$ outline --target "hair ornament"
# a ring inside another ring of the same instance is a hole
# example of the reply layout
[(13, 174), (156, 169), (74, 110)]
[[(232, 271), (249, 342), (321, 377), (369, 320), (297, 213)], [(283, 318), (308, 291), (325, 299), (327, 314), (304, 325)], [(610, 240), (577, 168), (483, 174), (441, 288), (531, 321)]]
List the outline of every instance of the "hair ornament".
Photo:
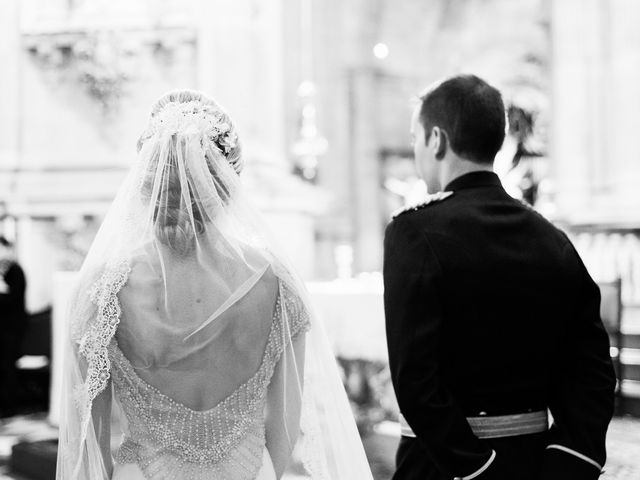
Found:
[(226, 155), (237, 146), (238, 140), (237, 134), (229, 122), (225, 113), (214, 106), (197, 101), (182, 102), (170, 101), (162, 109), (151, 117), (148, 133), (144, 136), (149, 138), (155, 135), (168, 136), (176, 134), (189, 135), (200, 135), (207, 138), (212, 142)]

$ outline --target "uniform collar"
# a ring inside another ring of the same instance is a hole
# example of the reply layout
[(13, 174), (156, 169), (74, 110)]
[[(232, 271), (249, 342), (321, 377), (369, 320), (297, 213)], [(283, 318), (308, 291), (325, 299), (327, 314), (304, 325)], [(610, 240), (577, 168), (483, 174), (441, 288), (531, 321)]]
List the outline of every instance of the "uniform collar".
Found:
[(502, 186), (499, 177), (494, 172), (486, 171), (476, 171), (459, 176), (452, 181), (445, 187), (444, 191), (454, 191), (471, 188), (482, 187), (489, 187)]

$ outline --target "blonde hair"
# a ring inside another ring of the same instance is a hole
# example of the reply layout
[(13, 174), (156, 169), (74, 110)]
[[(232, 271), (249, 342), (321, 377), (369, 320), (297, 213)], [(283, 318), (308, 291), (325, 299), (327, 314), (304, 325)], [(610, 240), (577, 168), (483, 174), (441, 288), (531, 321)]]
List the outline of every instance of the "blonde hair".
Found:
[[(198, 200), (191, 196), (191, 216), (188, 210), (184, 208), (182, 187), (180, 182), (178, 160), (179, 162), (177, 139), (174, 138), (162, 175), (163, 190), (161, 194), (162, 202), (154, 207), (154, 226), (157, 239), (179, 254), (187, 254), (193, 247), (196, 234), (202, 233), (205, 228), (205, 220), (209, 215)], [(168, 93), (159, 98), (152, 106), (150, 120), (161, 112), (168, 103), (181, 103), (196, 102), (212, 107), (223, 122), (228, 124), (235, 137), (235, 128), (231, 119), (221, 106), (212, 99), (201, 92), (190, 90), (176, 90)], [(231, 148), (224, 148), (216, 143), (216, 138), (212, 138), (213, 143), (237, 174), (241, 173), (243, 165), (240, 142), (236, 142)], [(160, 148), (154, 150), (143, 181), (142, 190), (144, 196), (151, 197), (159, 160)], [(226, 202), (230, 193), (220, 181), (221, 175), (216, 170), (215, 164), (208, 151), (205, 155), (208, 169), (221, 199)], [(147, 140), (152, 136), (147, 128), (139, 138), (137, 147), (139, 152)]]

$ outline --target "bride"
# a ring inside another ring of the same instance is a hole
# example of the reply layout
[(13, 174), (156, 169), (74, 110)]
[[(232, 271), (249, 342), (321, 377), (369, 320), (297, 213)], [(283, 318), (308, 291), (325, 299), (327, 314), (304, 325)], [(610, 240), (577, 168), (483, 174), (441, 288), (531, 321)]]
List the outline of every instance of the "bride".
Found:
[(239, 177), (243, 167), (240, 144), (232, 120), (218, 104), (197, 91), (177, 91), (161, 97), (153, 107), (148, 124), (138, 143), (138, 157), (105, 219), (85, 261), (71, 299), (57, 470), (58, 480), (213, 479), (245, 480), (304, 479), (372, 479), (335, 363), (321, 327), (311, 313), (303, 284), (272, 245), (258, 215), (246, 200)]

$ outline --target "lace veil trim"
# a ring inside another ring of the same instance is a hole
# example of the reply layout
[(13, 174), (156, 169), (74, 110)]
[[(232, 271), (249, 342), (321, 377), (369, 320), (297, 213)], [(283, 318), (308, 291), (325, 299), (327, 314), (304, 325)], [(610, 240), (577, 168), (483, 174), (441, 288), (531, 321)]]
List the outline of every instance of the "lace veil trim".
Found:
[(97, 307), (97, 316), (87, 323), (78, 342), (78, 351), (85, 359), (87, 363), (87, 369), (84, 383), (78, 386), (75, 393), (76, 402), (86, 412), (90, 411), (93, 400), (105, 389), (110, 376), (111, 365), (107, 348), (115, 333), (120, 320), (121, 310), (117, 295), (126, 283), (131, 269), (128, 261), (124, 260), (107, 267), (102, 275), (91, 287), (88, 292), (90, 299)]

